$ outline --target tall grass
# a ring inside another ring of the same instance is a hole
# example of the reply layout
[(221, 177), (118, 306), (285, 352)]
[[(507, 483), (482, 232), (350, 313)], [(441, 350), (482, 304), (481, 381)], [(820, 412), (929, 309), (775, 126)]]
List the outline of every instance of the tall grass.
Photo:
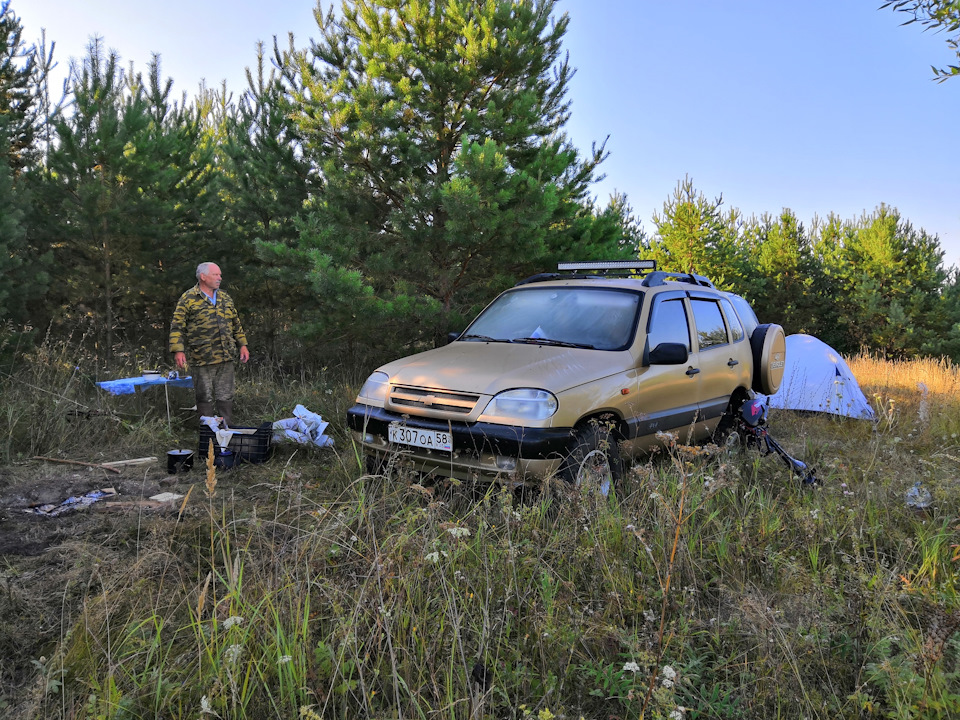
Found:
[(848, 364), (860, 383), (878, 391), (901, 390), (913, 391), (922, 382), (935, 397), (946, 398), (956, 398), (960, 392), (960, 369), (948, 358), (923, 358), (908, 360), (887, 360), (869, 353), (862, 353), (849, 360)]
[[(83, 339), (56, 341), (48, 338), (27, 354), (14, 355), (0, 370), (0, 461), (8, 463), (38, 455), (58, 455), (130, 437), (128, 432), (118, 432), (118, 426), (125, 425), (128, 431), (142, 425), (142, 417), (129, 404), (124, 408), (105, 405), (100, 398), (95, 383), (100, 379), (96, 362), (82, 350)], [(134, 372), (131, 368), (123, 367), (119, 373)]]
[[(960, 714), (957, 481), (956, 442), (946, 433), (957, 419), (950, 366), (928, 367), (926, 404), (908, 369), (856, 358), (850, 363), (882, 418), (876, 424), (789, 413), (774, 415), (771, 430), (790, 450), (816, 465), (821, 486), (805, 487), (778, 460), (711, 446), (691, 448), (665, 436), (662, 452), (634, 466), (612, 498), (549, 478), (533, 493), (413, 476), (399, 466), (391, 477), (362, 474), (348, 436), (339, 433), (337, 453), (281, 450), (270, 464), (224, 472), (210, 467), (182, 513), (151, 518), (131, 547), (89, 536), (75, 552), (100, 559), (77, 575), (61, 609), (62, 636), (34, 666), (32, 691), (17, 694), (13, 717), (90, 718), (560, 718), (949, 718)], [(242, 390), (250, 407), (283, 408), (296, 398), (335, 421), (356, 388), (320, 374), (303, 383), (262, 377)], [(921, 514), (905, 506), (902, 493), (918, 478), (933, 490), (934, 506)]]
[(882, 424), (900, 431), (893, 436), (923, 442), (922, 454), (945, 456), (956, 464), (960, 455), (960, 368), (947, 358), (937, 359), (927, 358), (902, 361), (886, 361), (868, 354), (861, 354), (851, 359), (849, 365), (857, 378), (877, 406)]

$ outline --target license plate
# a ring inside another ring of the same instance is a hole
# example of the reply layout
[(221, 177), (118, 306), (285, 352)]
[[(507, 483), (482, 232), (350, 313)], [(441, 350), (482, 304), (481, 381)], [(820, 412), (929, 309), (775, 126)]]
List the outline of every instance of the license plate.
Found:
[(452, 437), (450, 432), (446, 431), (429, 430), (412, 427), (397, 423), (391, 423), (388, 427), (388, 435), (391, 442), (405, 445), (452, 452)]

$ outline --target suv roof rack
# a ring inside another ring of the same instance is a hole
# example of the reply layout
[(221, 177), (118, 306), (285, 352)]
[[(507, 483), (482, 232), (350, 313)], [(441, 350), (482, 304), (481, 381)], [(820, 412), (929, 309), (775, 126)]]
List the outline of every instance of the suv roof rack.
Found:
[(656, 270), (656, 260), (629, 260), (627, 261), (586, 261), (564, 262), (558, 263), (558, 272), (536, 274), (517, 282), (516, 286), (537, 282), (562, 279), (585, 279), (601, 277), (618, 278), (629, 278), (646, 275)]
[(704, 276), (692, 273), (683, 273), (660, 271), (656, 270), (656, 260), (605, 261), (558, 262), (558, 272), (540, 273), (517, 282), (516, 286), (532, 283), (563, 279), (618, 278), (634, 278), (641, 275), (644, 287), (658, 287), (669, 281), (680, 282), (704, 287), (715, 288), (713, 282)]
[(660, 271), (655, 271), (644, 277), (642, 284), (647, 287), (653, 287), (662, 285), (667, 281), (673, 281), (692, 284), (704, 287), (715, 288), (714, 283), (704, 276), (691, 273), (680, 273)]

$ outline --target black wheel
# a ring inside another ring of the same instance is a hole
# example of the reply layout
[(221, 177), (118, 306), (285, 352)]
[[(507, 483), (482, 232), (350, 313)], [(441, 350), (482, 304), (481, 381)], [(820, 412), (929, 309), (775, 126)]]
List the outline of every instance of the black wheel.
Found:
[(738, 425), (741, 407), (746, 400), (745, 396), (738, 391), (731, 397), (730, 401), (713, 433), (712, 439), (715, 444), (719, 445), (723, 445), (730, 434), (736, 430)]
[(623, 476), (623, 463), (616, 435), (608, 422), (591, 421), (576, 431), (569, 454), (564, 464), (562, 475), (563, 479), (577, 486), (587, 484), (597, 487), (601, 494), (605, 496), (609, 495), (611, 487), (619, 486)]
[(377, 454), (364, 453), (363, 458), (363, 462), (364, 474), (368, 475), (379, 476), (388, 474), (388, 463), (383, 457)]

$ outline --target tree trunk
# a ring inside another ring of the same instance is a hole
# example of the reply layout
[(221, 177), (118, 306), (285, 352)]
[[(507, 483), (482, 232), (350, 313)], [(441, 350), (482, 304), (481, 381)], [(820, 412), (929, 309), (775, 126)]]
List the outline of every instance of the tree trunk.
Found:
[(111, 256), (109, 238), (107, 231), (107, 221), (105, 217), (102, 224), (103, 234), (104, 268), (105, 319), (106, 325), (106, 341), (105, 356), (107, 368), (112, 368), (113, 324), (114, 320), (113, 316), (112, 295), (111, 264)]

